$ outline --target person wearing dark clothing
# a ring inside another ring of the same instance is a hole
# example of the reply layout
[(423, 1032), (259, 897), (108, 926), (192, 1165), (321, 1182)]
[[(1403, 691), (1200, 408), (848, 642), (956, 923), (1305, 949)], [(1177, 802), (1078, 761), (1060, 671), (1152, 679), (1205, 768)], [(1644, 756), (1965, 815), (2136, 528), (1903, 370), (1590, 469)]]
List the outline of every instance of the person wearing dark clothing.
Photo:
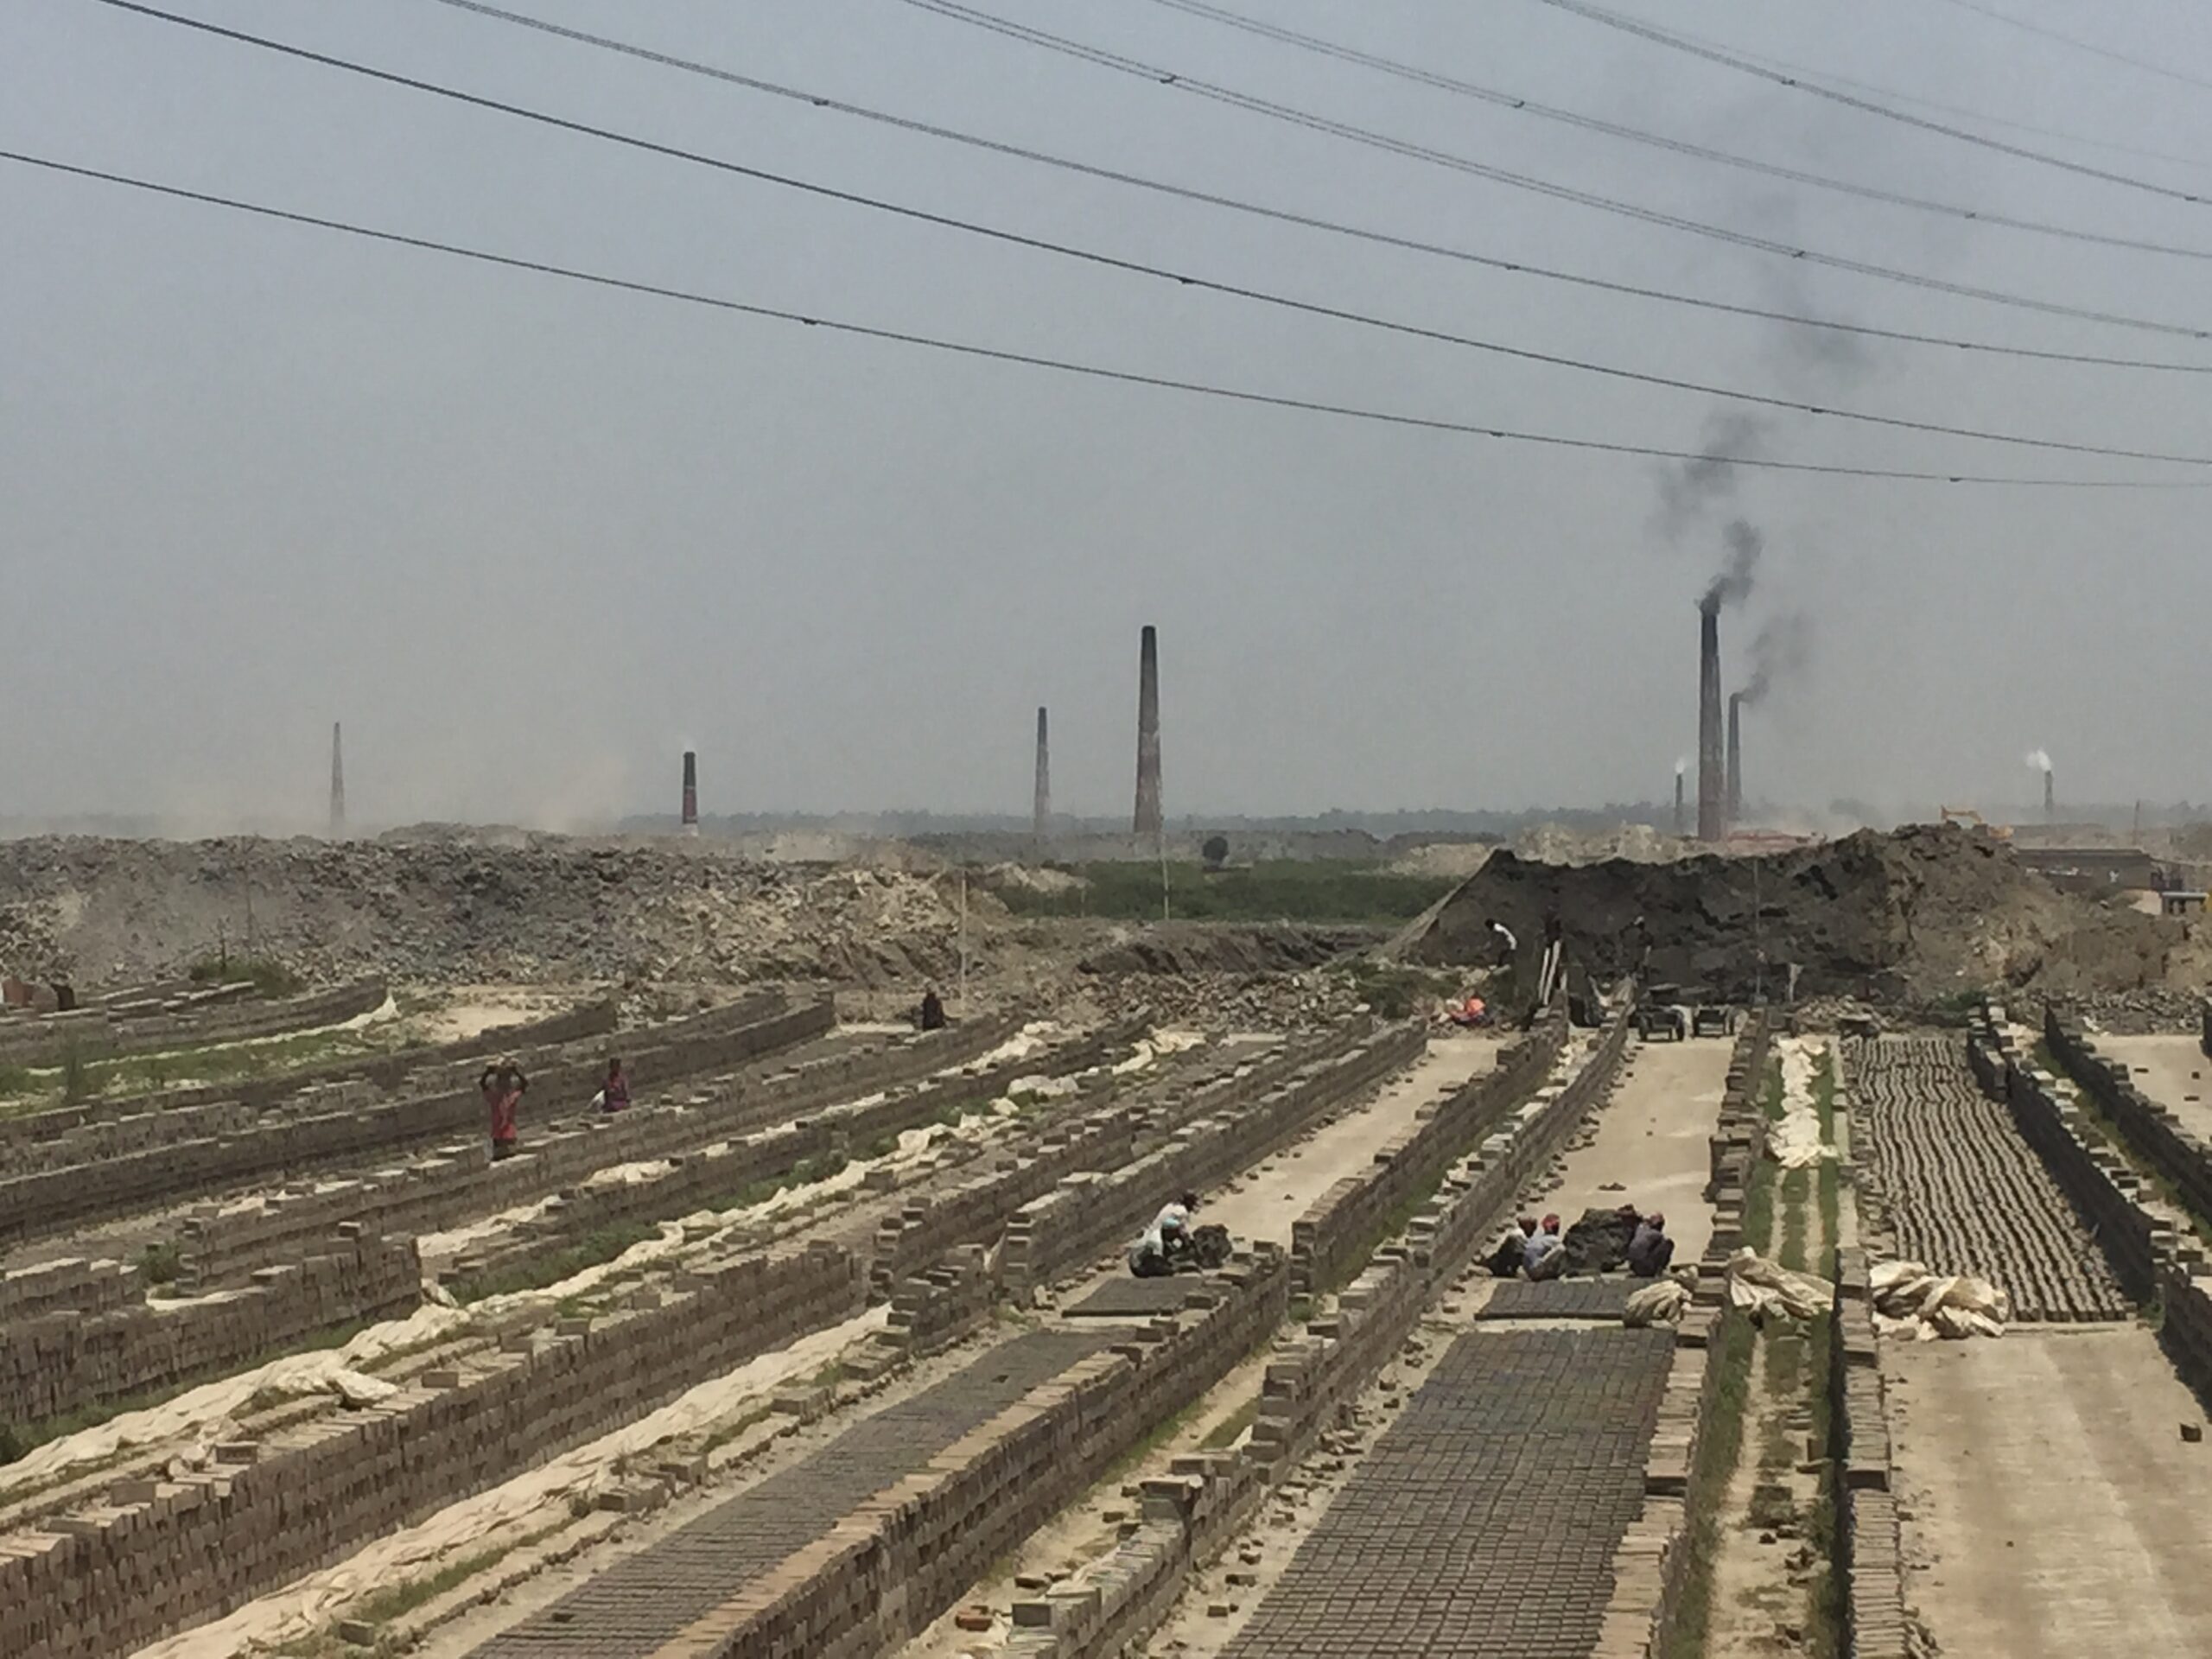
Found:
[(1642, 1278), (1656, 1278), (1666, 1272), (1671, 1262), (1675, 1241), (1664, 1233), (1664, 1217), (1656, 1212), (1643, 1217), (1632, 1237), (1627, 1251), (1628, 1267), (1630, 1274)]
[(627, 1109), (631, 1103), (630, 1094), (620, 1058), (609, 1058), (607, 1077), (599, 1098), (599, 1107), (603, 1113), (611, 1114)]
[(1537, 1224), (1535, 1217), (1522, 1217), (1516, 1228), (1509, 1230), (1486, 1262), (1489, 1271), (1497, 1278), (1513, 1278), (1518, 1276), (1526, 1264), (1529, 1239), (1535, 1234)]
[(925, 990), (919, 1009), (919, 1027), (925, 1032), (944, 1029), (948, 1023), (943, 1003), (935, 989), (932, 986)]

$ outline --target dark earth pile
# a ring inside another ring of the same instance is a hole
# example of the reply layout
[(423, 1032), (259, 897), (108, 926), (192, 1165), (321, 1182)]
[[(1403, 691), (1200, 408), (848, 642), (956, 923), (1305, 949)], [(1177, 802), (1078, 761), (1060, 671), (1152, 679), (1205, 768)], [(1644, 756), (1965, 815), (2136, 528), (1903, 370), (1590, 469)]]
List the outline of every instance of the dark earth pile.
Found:
[(1955, 826), (1910, 826), (1888, 834), (1866, 830), (1838, 841), (1763, 858), (1708, 855), (1664, 864), (1613, 860), (1578, 867), (1535, 863), (1501, 852), (1459, 889), (1402, 949), (1408, 960), (1434, 965), (1491, 964), (1497, 955), (1485, 920), (1496, 916), (1532, 949), (1554, 906), (1572, 954), (1606, 977), (1638, 969), (1648, 941), (1648, 979), (1742, 1000), (1763, 977), (1769, 995), (1779, 995), (1789, 964), (1798, 967), (1797, 996), (1844, 995), (1929, 1004), (1986, 986), (2012, 987), (2058, 997), (2201, 985), (2206, 950), (2189, 925), (2063, 893), (2018, 863), (2004, 843)]

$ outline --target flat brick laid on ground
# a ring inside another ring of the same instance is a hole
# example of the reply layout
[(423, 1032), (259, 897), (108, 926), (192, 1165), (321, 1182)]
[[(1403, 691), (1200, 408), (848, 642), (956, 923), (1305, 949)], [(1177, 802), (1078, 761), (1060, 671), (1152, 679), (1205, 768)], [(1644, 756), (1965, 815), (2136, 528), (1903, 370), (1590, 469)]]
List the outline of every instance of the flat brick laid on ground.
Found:
[(1459, 1338), (1336, 1497), (1224, 1659), (1319, 1659), (1319, 1656), (1461, 1656), (1465, 1659), (1582, 1659), (1591, 1652), (1608, 1601), (1614, 1548), (1643, 1505), (1644, 1460), (1675, 1350), (1672, 1332), (1624, 1330), (1561, 1332), (1480, 1332)]
[(1106, 1345), (1110, 1332), (1047, 1331), (1028, 1333), (988, 1351), (959, 1374), (860, 1421), (822, 1450), (745, 1491), (644, 1550), (607, 1567), (574, 1592), (475, 1650), (487, 1659), (523, 1659), (546, 1655), (632, 1659), (644, 1656), (832, 1529), (843, 1517), (1041, 1384)]
[(1205, 1294), (1205, 1276), (1192, 1274), (1154, 1278), (1123, 1277), (1109, 1281), (1080, 1302), (1065, 1310), (1067, 1317), (1137, 1317), (1174, 1313), (1183, 1308), (1194, 1293)]
[(1498, 1284), (1487, 1304), (1475, 1316), (1480, 1320), (1505, 1320), (1554, 1319), (1619, 1319), (1633, 1290), (1652, 1281), (1618, 1276), (1538, 1281), (1510, 1281)]

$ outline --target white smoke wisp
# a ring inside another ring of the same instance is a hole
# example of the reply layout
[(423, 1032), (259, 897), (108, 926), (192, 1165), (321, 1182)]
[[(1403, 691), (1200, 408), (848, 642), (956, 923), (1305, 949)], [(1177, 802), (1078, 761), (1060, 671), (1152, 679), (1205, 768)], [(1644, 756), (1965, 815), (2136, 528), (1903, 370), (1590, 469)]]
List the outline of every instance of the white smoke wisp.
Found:
[(1688, 771), (1688, 762), (1687, 757), (1678, 757), (1674, 766), (1675, 776), (1679, 779), (1684, 776)]
[(2024, 757), (2024, 764), (2031, 769), (2046, 773), (2053, 772), (2053, 763), (2048, 752), (2040, 748), (2030, 750)]

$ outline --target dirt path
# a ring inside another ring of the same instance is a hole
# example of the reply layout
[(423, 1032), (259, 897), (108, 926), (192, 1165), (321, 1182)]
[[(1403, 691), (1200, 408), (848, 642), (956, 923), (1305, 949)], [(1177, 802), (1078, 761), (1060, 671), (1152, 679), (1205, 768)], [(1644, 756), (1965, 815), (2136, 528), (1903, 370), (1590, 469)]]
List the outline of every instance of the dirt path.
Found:
[(1370, 1165), (1378, 1147), (1413, 1124), (1418, 1108), (1494, 1067), (1501, 1041), (1491, 1035), (1458, 1033), (1432, 1037), (1425, 1053), (1409, 1068), (1391, 1078), (1370, 1102), (1346, 1112), (1311, 1136), (1262, 1161), (1219, 1193), (1208, 1195), (1199, 1219), (1227, 1226), (1241, 1246), (1269, 1240), (1288, 1248), (1292, 1222), (1339, 1179)]
[(2136, 1086), (2152, 1099), (2174, 1111), (2186, 1129), (2202, 1137), (2212, 1138), (2212, 1059), (2208, 1058), (2196, 1037), (2185, 1035), (2117, 1036), (2098, 1033), (2094, 1039), (2096, 1048), (2108, 1058), (2128, 1065)]
[(1703, 1253), (1711, 1233), (1711, 1211), (1701, 1193), (1710, 1173), (1709, 1138), (1716, 1125), (1733, 1043), (1723, 1039), (1631, 1045), (1612, 1103), (1598, 1116), (1595, 1137), (1570, 1154), (1561, 1179), (1542, 1202), (1570, 1225), (1583, 1210), (1632, 1203), (1642, 1211), (1661, 1211), (1676, 1243), (1675, 1262), (1692, 1263)]
[(1951, 1659), (2002, 1654), (2009, 1659), (2063, 1659), (2090, 1652), (2184, 1655), (2212, 1652), (2212, 1573), (2203, 1519), (2212, 1512), (2212, 1443), (2183, 1443), (2177, 1427), (2204, 1417), (2145, 1327), (2088, 1330), (2015, 1327), (2000, 1341), (1882, 1344), (1908, 1570), (1907, 1600)]

